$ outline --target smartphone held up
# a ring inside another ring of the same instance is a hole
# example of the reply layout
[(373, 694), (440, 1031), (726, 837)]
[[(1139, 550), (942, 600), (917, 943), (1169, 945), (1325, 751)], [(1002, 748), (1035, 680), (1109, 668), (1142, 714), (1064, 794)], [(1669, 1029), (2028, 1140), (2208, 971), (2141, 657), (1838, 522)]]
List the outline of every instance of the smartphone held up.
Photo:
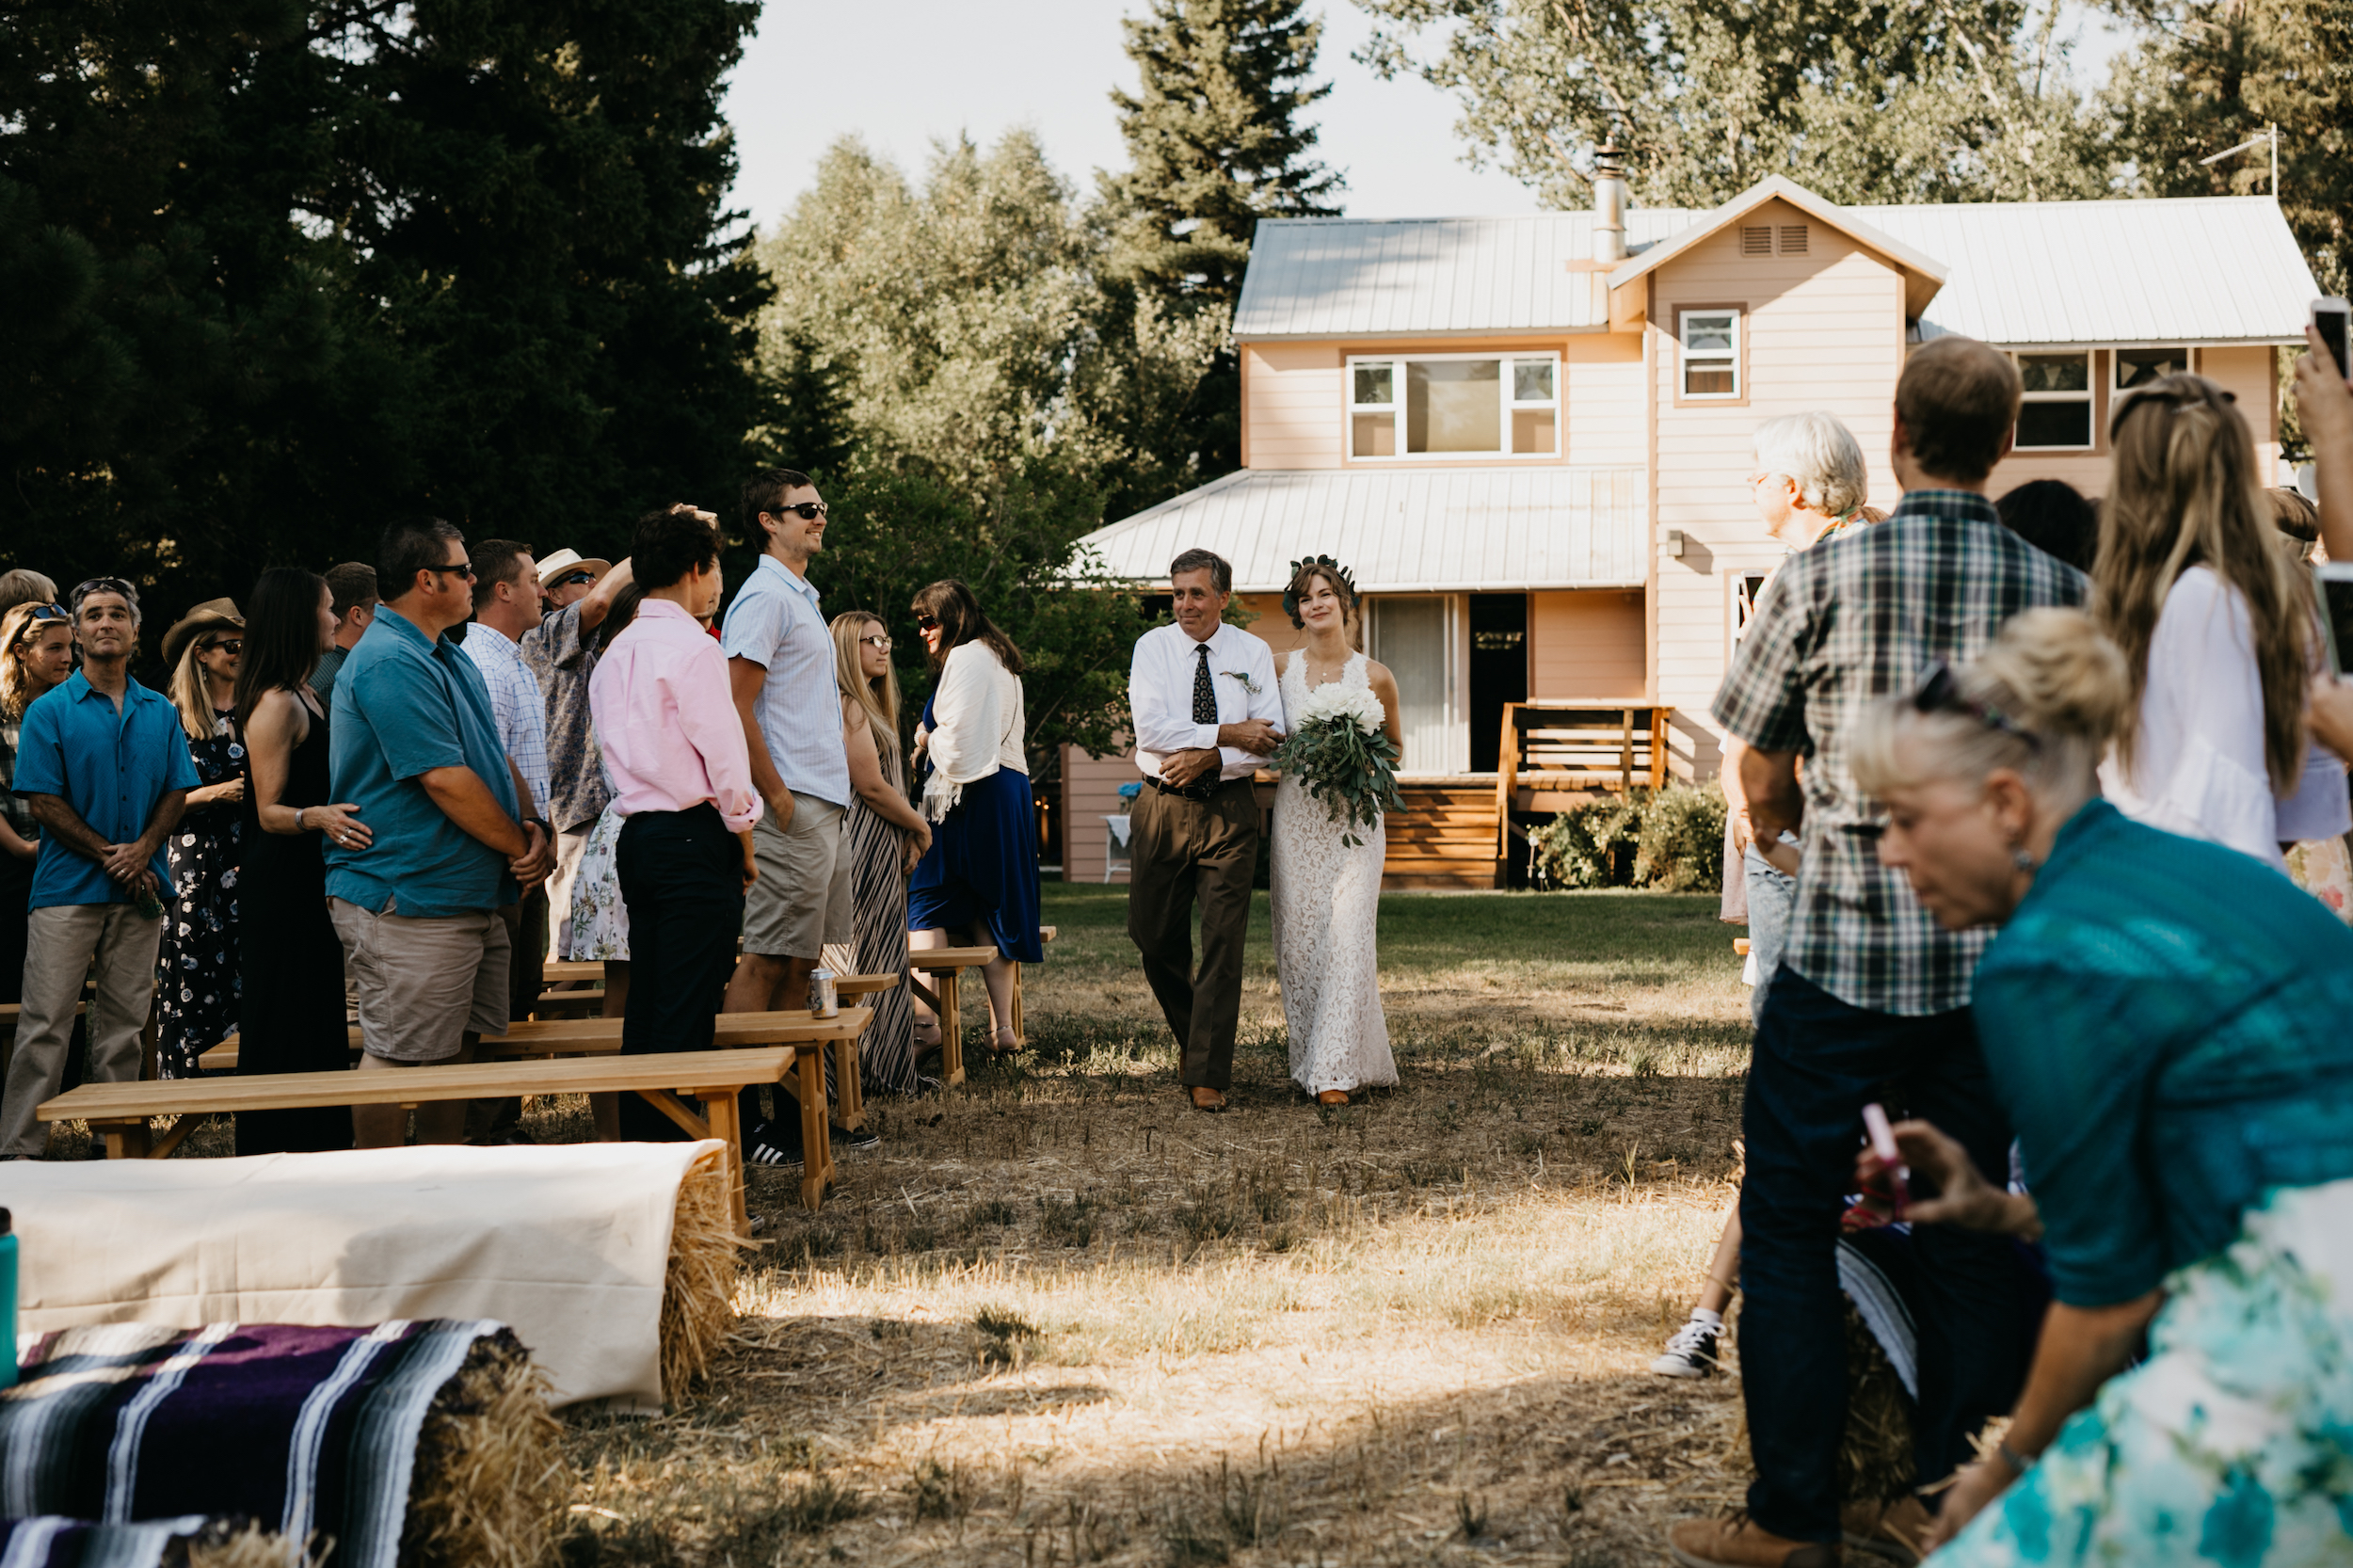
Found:
[(2310, 321), (2324, 342), (2334, 360), (2339, 376), (2345, 377), (2353, 375), (2348, 360), (2348, 329), (2353, 327), (2353, 307), (2343, 297), (2329, 296), (2313, 300), (2310, 307)]

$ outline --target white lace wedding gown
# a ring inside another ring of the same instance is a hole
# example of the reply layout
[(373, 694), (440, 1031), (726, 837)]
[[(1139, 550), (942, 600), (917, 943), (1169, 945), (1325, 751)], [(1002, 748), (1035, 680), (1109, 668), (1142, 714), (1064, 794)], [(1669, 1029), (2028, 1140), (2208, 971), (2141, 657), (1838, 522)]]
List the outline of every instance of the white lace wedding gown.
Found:
[[(1273, 945), (1289, 1034), (1291, 1077), (1310, 1094), (1398, 1082), (1377, 984), (1376, 918), (1386, 845), (1382, 824), (1357, 831), (1357, 846), (1342, 843), (1343, 828), (1295, 777), (1286, 775), (1278, 784), (1273, 821), (1272, 895)], [(1288, 729), (1307, 698), (1305, 650), (1289, 654), (1279, 681)], [(1367, 657), (1357, 652), (1346, 664), (1340, 681), (1359, 690), (1368, 685)]]

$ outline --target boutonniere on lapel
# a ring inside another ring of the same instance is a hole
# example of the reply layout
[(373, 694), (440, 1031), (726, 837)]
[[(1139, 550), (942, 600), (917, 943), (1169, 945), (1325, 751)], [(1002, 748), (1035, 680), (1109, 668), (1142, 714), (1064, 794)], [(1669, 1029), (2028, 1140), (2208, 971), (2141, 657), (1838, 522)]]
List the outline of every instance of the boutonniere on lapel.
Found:
[(1238, 680), (1252, 697), (1260, 695), (1262, 688), (1247, 672), (1237, 670), (1219, 671), (1222, 676)]

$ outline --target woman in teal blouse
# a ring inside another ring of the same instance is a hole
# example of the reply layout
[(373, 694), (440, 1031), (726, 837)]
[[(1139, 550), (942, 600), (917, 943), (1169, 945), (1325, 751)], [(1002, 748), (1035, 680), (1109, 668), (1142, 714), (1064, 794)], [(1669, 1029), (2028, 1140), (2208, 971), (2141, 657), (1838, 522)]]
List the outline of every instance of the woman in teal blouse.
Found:
[[(2042, 1227), (2057, 1297), (2005, 1441), (1946, 1493), (1937, 1528), (1937, 1566), (2067, 1562), (2277, 1564), (2353, 1560), (2353, 933), (2275, 870), (2247, 856), (2131, 823), (2098, 796), (2093, 770), (2127, 698), (2121, 657), (2078, 611), (2040, 610), (2017, 616), (1977, 664), (1958, 675), (1932, 668), (1914, 696), (1882, 705), (1857, 757), (1857, 776), (1888, 808), (1880, 858), (1905, 871), (1923, 902), (1946, 927), (2004, 926), (1977, 969), (1972, 1004), (1986, 1059), (2017, 1133), (2023, 1160)], [(1971, 1187), (1998, 1217), (2003, 1201), (1964, 1176), (1916, 1216), (1967, 1220)], [(2150, 1360), (2120, 1377), (2147, 1329)]]

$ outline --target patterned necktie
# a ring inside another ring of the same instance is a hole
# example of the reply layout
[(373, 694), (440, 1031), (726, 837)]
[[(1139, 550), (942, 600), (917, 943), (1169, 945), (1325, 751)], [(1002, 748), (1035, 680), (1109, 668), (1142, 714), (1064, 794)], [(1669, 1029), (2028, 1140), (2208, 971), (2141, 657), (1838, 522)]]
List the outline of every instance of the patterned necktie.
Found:
[(1193, 721), (1197, 724), (1214, 724), (1218, 722), (1217, 706), (1209, 662), (1209, 648), (1207, 642), (1196, 645), (1198, 657), (1193, 690)]

